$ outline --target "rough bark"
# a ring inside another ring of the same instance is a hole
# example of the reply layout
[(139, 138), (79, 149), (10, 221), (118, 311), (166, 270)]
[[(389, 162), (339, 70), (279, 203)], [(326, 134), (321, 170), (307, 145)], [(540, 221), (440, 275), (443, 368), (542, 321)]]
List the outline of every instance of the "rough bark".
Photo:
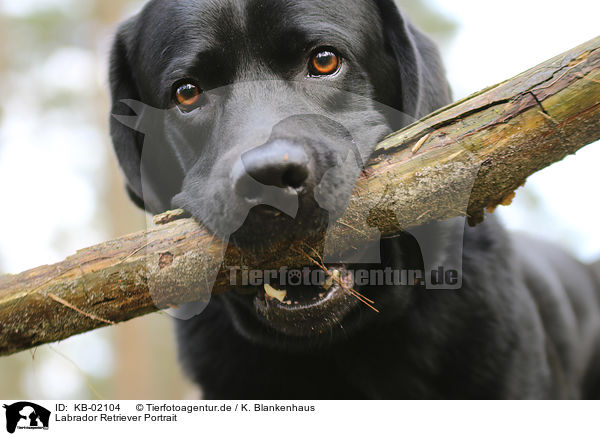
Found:
[[(515, 190), (532, 174), (600, 138), (600, 38), (596, 38), (519, 75), (444, 108), (390, 136), (380, 143), (357, 185), (345, 215), (328, 232), (326, 249), (338, 252), (349, 249), (358, 241), (395, 233), (425, 222), (467, 214), (472, 225), (483, 219), (483, 211), (509, 201)], [(245, 265), (263, 270), (307, 265), (307, 259), (293, 247), (323, 247), (323, 239), (292, 241), (270, 247), (262, 252), (244, 252), (224, 245), (191, 219), (170, 220), (162, 217), (164, 223), (149, 231), (133, 234), (80, 251), (62, 262), (18, 274), (0, 277), (0, 355), (5, 355), (145, 314), (165, 307), (177, 305), (228, 289), (229, 272), (220, 269), (222, 265)]]

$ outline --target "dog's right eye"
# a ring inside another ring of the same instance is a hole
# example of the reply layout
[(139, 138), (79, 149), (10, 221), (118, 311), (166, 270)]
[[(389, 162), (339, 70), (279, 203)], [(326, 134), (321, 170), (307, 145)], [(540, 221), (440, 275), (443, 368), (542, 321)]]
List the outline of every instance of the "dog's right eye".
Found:
[(175, 102), (182, 110), (186, 111), (190, 111), (196, 108), (200, 100), (201, 92), (200, 88), (192, 82), (185, 82), (179, 84), (175, 86), (175, 93), (174, 98)]

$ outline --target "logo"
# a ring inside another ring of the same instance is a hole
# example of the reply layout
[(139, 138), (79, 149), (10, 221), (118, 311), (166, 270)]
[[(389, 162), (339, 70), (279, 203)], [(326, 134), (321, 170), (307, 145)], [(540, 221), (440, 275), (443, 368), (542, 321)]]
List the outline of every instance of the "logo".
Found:
[(11, 405), (4, 405), (6, 416), (6, 428), (9, 433), (14, 433), (16, 429), (37, 430), (46, 430), (48, 429), (51, 412), (43, 407), (31, 402), (18, 402)]

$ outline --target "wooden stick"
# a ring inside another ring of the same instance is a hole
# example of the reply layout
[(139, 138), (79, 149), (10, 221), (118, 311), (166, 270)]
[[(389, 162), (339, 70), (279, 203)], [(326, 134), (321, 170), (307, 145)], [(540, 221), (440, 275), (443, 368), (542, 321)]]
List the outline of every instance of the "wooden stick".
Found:
[[(472, 225), (482, 220), (484, 209), (503, 203), (532, 174), (600, 138), (600, 38), (596, 38), (519, 75), (444, 108), (390, 136), (380, 143), (357, 185), (345, 214), (329, 231), (324, 251), (340, 252), (367, 238), (397, 234), (400, 230), (429, 221), (467, 214)], [(156, 310), (199, 299), (209, 300), (211, 293), (225, 292), (230, 286), (229, 273), (221, 265), (247, 265), (265, 270), (306, 265), (306, 260), (289, 246), (323, 247), (323, 239), (290, 241), (270, 247), (261, 252), (244, 252), (224, 244), (190, 219), (172, 220), (172, 214), (158, 220), (163, 223), (150, 231), (133, 234), (83, 250), (55, 265), (41, 267), (19, 274), (0, 277), (0, 354), (5, 355), (107, 325), (127, 320)]]

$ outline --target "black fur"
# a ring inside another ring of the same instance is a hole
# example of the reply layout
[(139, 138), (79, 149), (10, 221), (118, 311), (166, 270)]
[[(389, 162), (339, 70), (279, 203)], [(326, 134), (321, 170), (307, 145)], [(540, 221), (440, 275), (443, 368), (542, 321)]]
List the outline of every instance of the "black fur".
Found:
[[(181, 206), (215, 233), (250, 248), (286, 235), (322, 231), (328, 223), (323, 204), (334, 217), (342, 211), (358, 174), (335, 165), (342, 156), (365, 162), (377, 142), (390, 132), (450, 102), (450, 95), (436, 47), (401, 15), (392, 0), (153, 0), (136, 16), (121, 26), (113, 48), (110, 75), (114, 115), (135, 115), (145, 135), (111, 118), (112, 139), (133, 200), (153, 213)], [(597, 396), (600, 320), (597, 284), (588, 268), (553, 246), (508, 235), (490, 215), (481, 226), (464, 228), (461, 289), (457, 291), (427, 291), (420, 287), (376, 286), (359, 290), (377, 302), (381, 314), (345, 300), (328, 315), (310, 321), (323, 333), (308, 333), (307, 325), (288, 335), (293, 326), (265, 324), (249, 301), (233, 292), (215, 298), (201, 315), (177, 323), (180, 356), (187, 373), (201, 386), (206, 398), (575, 398)], [(310, 162), (305, 190), (315, 192), (325, 174), (332, 175), (318, 205), (312, 195), (299, 195), (299, 216), (268, 219), (253, 209), (246, 218), (245, 201), (233, 192), (230, 180), (235, 163), (256, 148), (274, 146), (304, 150)], [(381, 242), (382, 268), (425, 268), (417, 237), (406, 234)], [(306, 64), (312, 49), (321, 46), (334, 47), (343, 58), (342, 70), (332, 78), (307, 77)], [(172, 106), (172, 88), (179, 79), (195, 78), (204, 91), (202, 108), (185, 115)], [(463, 233), (462, 224), (446, 223), (415, 230), (438, 242)], [(437, 257), (447, 258), (449, 246), (440, 242)], [(144, 105), (126, 104), (122, 100), (136, 100)]]

